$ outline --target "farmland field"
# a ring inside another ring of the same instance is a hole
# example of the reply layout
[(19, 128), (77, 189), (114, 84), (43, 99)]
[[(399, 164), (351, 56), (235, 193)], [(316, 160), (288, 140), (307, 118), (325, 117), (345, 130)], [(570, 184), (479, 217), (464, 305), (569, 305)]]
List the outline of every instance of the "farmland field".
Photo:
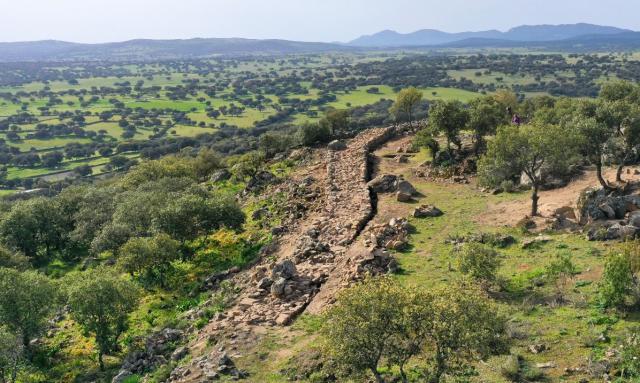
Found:
[[(94, 167), (94, 175), (103, 172), (110, 156), (125, 152), (141, 154), (143, 158), (152, 158), (205, 143), (222, 154), (238, 154), (256, 148), (258, 138), (265, 130), (291, 131), (301, 124), (318, 121), (328, 109), (348, 110), (357, 117), (351, 120), (358, 128), (368, 124), (393, 123), (388, 108), (400, 89), (410, 85), (418, 88), (427, 102), (458, 100), (466, 104), (475, 98), (507, 88), (525, 97), (545, 95), (593, 97), (600, 85), (612, 79), (634, 77), (639, 64), (637, 55), (601, 55), (523, 54), (471, 55), (460, 53), (443, 57), (415, 54), (326, 54), (236, 59), (183, 60), (178, 62), (136, 63), (100, 65), (79, 62), (69, 67), (43, 65), (36, 70), (10, 70), (0, 82), (0, 136), (2, 140), (0, 166), (5, 166), (5, 188), (31, 187), (38, 178), (70, 170), (69, 160)], [(62, 158), (44, 165), (41, 157), (54, 152), (62, 152)], [(97, 156), (107, 158), (98, 164), (91, 159)]]

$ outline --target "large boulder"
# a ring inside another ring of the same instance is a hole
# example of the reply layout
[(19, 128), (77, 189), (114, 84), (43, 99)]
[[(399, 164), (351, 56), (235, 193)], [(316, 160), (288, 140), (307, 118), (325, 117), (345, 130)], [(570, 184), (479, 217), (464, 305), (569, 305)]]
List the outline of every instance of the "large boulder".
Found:
[(634, 211), (629, 214), (628, 224), (632, 226), (640, 228), (640, 211)]
[(399, 180), (397, 183), (397, 190), (402, 193), (407, 194), (411, 196), (417, 194), (417, 190), (414, 188), (412, 184), (405, 180)]
[(639, 228), (629, 225), (622, 225), (618, 223), (613, 225), (608, 229), (607, 234), (607, 239), (613, 240), (614, 239), (623, 239), (621, 240), (633, 239), (637, 236)]
[(396, 199), (398, 202), (402, 202), (406, 203), (407, 202), (411, 202), (413, 199), (411, 194), (400, 191), (399, 190), (396, 194)]
[(396, 191), (398, 177), (394, 175), (386, 174), (385, 175), (381, 175), (375, 178), (368, 183), (369, 188), (376, 193), (388, 193)]
[(339, 151), (347, 149), (347, 145), (342, 141), (338, 140), (333, 140), (335, 141), (331, 141), (328, 145), (328, 149), (331, 150), (335, 151)]
[(284, 278), (285, 280), (289, 280), (293, 278), (297, 273), (296, 267), (292, 260), (284, 260), (283, 262), (276, 264), (272, 270), (272, 280), (276, 280), (279, 278)]
[(414, 210), (413, 215), (416, 218), (421, 218), (438, 217), (443, 215), (442, 211), (436, 207), (432, 205), (422, 205)]

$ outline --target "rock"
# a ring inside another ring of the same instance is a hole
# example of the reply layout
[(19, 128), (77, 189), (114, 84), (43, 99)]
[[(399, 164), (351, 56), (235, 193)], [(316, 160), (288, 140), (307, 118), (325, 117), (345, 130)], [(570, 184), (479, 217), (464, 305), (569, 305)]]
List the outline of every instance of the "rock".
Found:
[(616, 218), (616, 214), (614, 209), (608, 204), (601, 204), (599, 207), (599, 208), (605, 215), (608, 219), (614, 219)]
[(297, 149), (292, 151), (288, 157), (288, 159), (295, 161), (298, 161), (303, 159), (308, 156), (310, 152), (308, 148), (303, 148), (301, 149)]
[(565, 206), (555, 209), (555, 210), (553, 214), (555, 216), (562, 217), (568, 219), (575, 220), (576, 216), (575, 212), (573, 208), (569, 206)]
[(264, 277), (258, 282), (257, 287), (260, 290), (269, 290), (273, 282), (270, 278), (266, 277)]
[(628, 224), (632, 226), (640, 228), (640, 211), (634, 211), (629, 214)]
[(212, 174), (210, 178), (212, 182), (218, 182), (225, 181), (230, 179), (232, 175), (227, 169), (222, 169), (216, 171)]
[(544, 363), (538, 363), (534, 366), (536, 366), (536, 368), (545, 369), (553, 368), (557, 365), (553, 362), (546, 362)]
[(525, 249), (531, 248), (537, 245), (541, 244), (546, 243), (552, 240), (553, 239), (549, 236), (540, 236), (536, 237), (523, 240), (522, 244), (522, 248)]
[(394, 192), (397, 188), (396, 181), (397, 183), (397, 176), (393, 175), (385, 174), (387, 175), (381, 175), (375, 178), (368, 183), (368, 187), (374, 192), (379, 193), (387, 193)]
[(275, 265), (272, 270), (272, 279), (276, 280), (278, 278), (283, 278), (286, 280), (292, 279), (297, 273), (295, 264), (290, 260), (284, 260), (284, 261)]
[(173, 352), (171, 356), (171, 360), (176, 361), (178, 361), (184, 358), (188, 353), (188, 349), (185, 347), (179, 347)]
[(225, 353), (223, 353), (218, 360), (218, 366), (223, 367), (234, 367), (235, 365), (232, 359)]
[(112, 383), (120, 383), (124, 382), (127, 378), (133, 375), (131, 371), (125, 370), (120, 370), (118, 374), (112, 379)]
[(398, 202), (410, 202), (413, 200), (412, 195), (413, 194), (408, 194), (404, 192), (400, 191), (399, 190), (396, 194), (396, 198)]
[(328, 147), (329, 150), (338, 151), (346, 150), (347, 149), (347, 145), (342, 141), (338, 140), (334, 140), (329, 143), (327, 147)]
[(245, 192), (254, 192), (258, 191), (271, 184), (276, 183), (278, 179), (275, 175), (270, 172), (266, 171), (259, 171), (255, 176), (250, 179), (245, 188)]
[(285, 296), (286, 279), (281, 277), (274, 281), (273, 283), (270, 290), (272, 295), (273, 296), (277, 298), (281, 298)]
[(412, 196), (416, 194), (417, 194), (417, 192), (415, 188), (409, 182), (404, 180), (401, 180), (397, 182), (397, 189), (398, 191)]
[(281, 235), (282, 234), (286, 232), (287, 230), (286, 228), (281, 226), (278, 226), (271, 229), (271, 234), (275, 236)]
[(533, 344), (528, 347), (529, 351), (534, 354), (538, 354), (546, 350), (547, 349), (546, 345), (542, 344)]
[(611, 240), (618, 239), (631, 239), (635, 238), (638, 232), (638, 227), (630, 225), (623, 225), (616, 223), (610, 227), (607, 231), (607, 239)]
[(405, 155), (400, 155), (395, 158), (395, 159), (397, 163), (405, 164), (409, 162), (409, 157)]
[(413, 215), (415, 218), (419, 218), (438, 217), (443, 215), (442, 211), (436, 207), (432, 205), (422, 205), (414, 210)]

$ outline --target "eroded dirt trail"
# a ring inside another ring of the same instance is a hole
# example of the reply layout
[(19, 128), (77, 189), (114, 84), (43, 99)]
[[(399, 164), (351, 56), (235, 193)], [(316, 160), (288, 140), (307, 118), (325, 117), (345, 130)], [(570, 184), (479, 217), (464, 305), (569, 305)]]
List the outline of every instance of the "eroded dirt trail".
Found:
[[(595, 170), (588, 170), (575, 178), (566, 186), (561, 188), (540, 192), (539, 209), (541, 217), (546, 218), (550, 217), (554, 214), (555, 210), (564, 207), (575, 207), (578, 198), (583, 190), (588, 188), (600, 186), (597, 180)], [(523, 202), (516, 200), (517, 201), (502, 202), (488, 206), (487, 211), (477, 218), (478, 224), (497, 226), (514, 226), (523, 218), (530, 214), (530, 201)], [(624, 180), (634, 182), (640, 181), (640, 174), (636, 174), (637, 166), (627, 167), (630, 173), (622, 175)], [(604, 177), (610, 181), (615, 180), (616, 169), (610, 168), (604, 170)]]
[(200, 331), (188, 347), (193, 358), (189, 365), (175, 369), (171, 375), (171, 381), (184, 382), (200, 382), (215, 378), (218, 360), (229, 344), (251, 344), (270, 327), (288, 325), (297, 316), (306, 310), (315, 313), (321, 312), (334, 298), (338, 290), (360, 277), (376, 260), (379, 255), (374, 255), (375, 246), (356, 240), (375, 214), (374, 201), (367, 185), (370, 175), (369, 153), (391, 138), (395, 132), (393, 128), (379, 128), (365, 131), (350, 141), (346, 149), (338, 151), (327, 150), (323, 165), (308, 168), (301, 178), (312, 179), (321, 184), (320, 209), (312, 212), (278, 240), (277, 248), (256, 266), (233, 277), (232, 282), (243, 289), (234, 306), (224, 315), (219, 315)]

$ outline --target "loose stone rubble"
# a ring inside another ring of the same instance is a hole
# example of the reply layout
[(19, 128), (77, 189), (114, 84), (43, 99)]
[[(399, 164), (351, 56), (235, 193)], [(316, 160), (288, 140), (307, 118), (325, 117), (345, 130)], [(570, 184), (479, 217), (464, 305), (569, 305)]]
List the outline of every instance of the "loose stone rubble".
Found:
[(188, 353), (187, 348), (181, 348), (174, 350), (174, 345), (178, 342), (183, 339), (184, 334), (182, 331), (173, 329), (165, 329), (148, 337), (144, 342), (144, 349), (130, 353), (125, 359), (118, 374), (112, 380), (113, 383), (121, 383), (134, 374), (142, 374), (156, 367), (167, 363), (168, 359), (179, 360), (185, 357)]
[[(324, 190), (314, 196), (320, 208), (297, 228), (292, 225), (278, 230), (278, 235), (284, 235), (280, 241), (280, 249), (247, 272), (238, 273), (230, 279), (244, 288), (234, 306), (224, 314), (216, 316), (190, 347), (198, 350), (211, 341), (212, 334), (250, 332), (253, 326), (281, 326), (289, 324), (297, 316), (312, 305), (318, 310), (333, 300), (336, 290), (362, 278), (367, 274), (376, 274), (396, 271), (397, 265), (387, 248), (401, 248), (401, 243), (406, 244), (408, 225), (405, 220), (397, 220), (379, 228), (367, 228), (366, 233), (361, 233), (375, 213), (375, 207), (367, 181), (370, 175), (369, 153), (394, 135), (394, 128), (379, 128), (363, 132), (348, 143), (344, 149), (338, 144), (326, 151), (326, 176), (324, 180)], [(195, 359), (190, 365), (179, 367), (172, 372), (170, 381), (191, 382), (211, 380), (211, 368), (201, 362), (216, 360), (216, 355), (211, 353)], [(402, 180), (394, 183), (398, 190), (416, 192), (409, 183)], [(355, 241), (361, 235), (369, 240)]]

